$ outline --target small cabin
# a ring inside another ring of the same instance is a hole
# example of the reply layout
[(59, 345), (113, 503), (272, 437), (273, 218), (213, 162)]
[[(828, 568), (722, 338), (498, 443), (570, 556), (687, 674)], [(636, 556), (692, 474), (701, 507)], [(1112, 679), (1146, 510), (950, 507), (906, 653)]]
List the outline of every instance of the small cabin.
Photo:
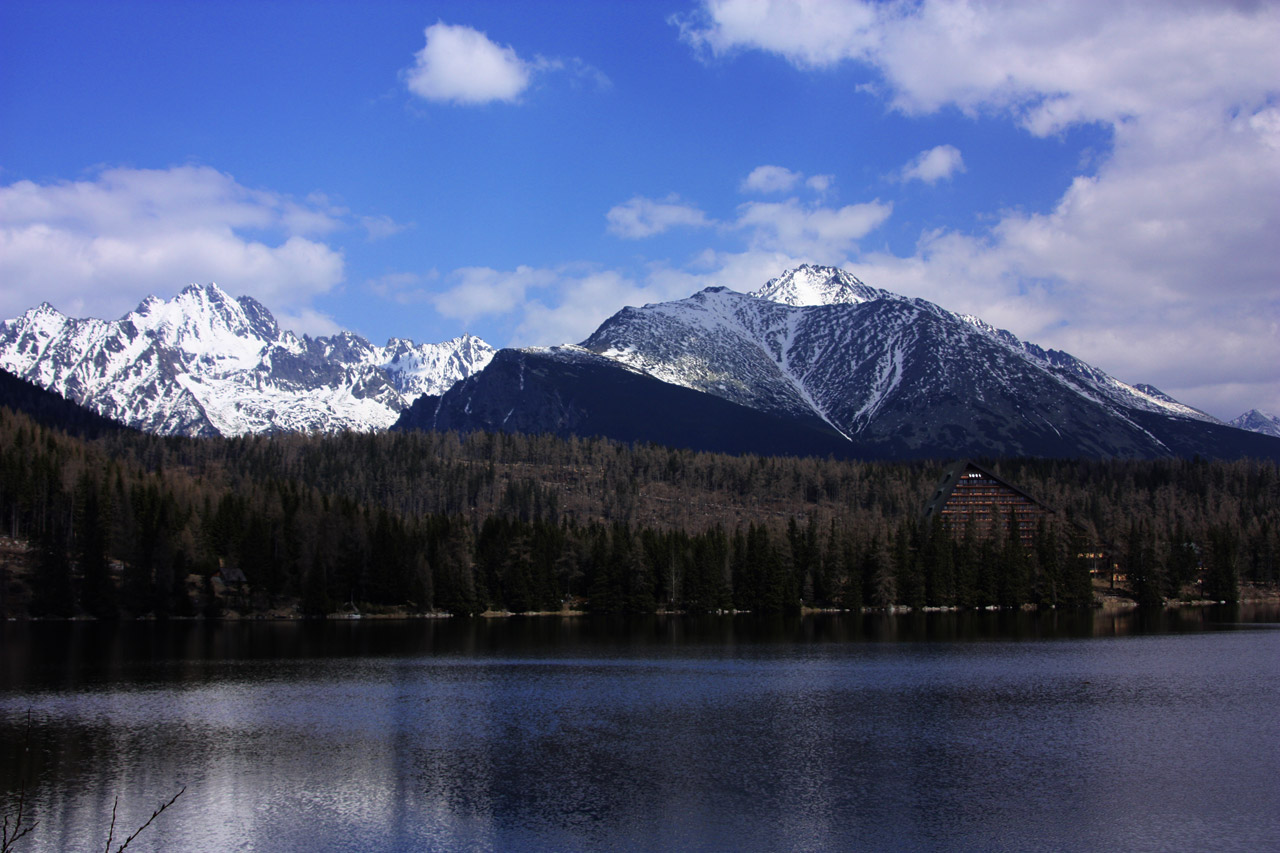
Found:
[(242, 569), (235, 566), (227, 566), (221, 559), (219, 567), (214, 573), (212, 579), (225, 593), (232, 604), (238, 607), (244, 606), (246, 599), (247, 578)]

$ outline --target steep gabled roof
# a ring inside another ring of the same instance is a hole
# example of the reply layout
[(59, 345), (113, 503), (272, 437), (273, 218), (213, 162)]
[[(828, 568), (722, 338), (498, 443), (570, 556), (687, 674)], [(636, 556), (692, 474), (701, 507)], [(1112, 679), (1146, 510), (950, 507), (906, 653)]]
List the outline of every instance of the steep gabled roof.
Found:
[(940, 511), (950, 497), (966, 471), (973, 470), (987, 477), (1050, 512), (1057, 512), (1053, 508), (989, 470), (966, 460), (960, 460), (947, 470), (924, 508), (923, 519), (927, 521)]

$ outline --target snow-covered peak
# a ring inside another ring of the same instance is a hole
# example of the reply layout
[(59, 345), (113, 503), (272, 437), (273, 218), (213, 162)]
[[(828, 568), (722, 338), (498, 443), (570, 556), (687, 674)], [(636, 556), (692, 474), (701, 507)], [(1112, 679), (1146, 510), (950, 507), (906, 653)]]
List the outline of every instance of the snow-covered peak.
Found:
[(1250, 431), (1272, 436), (1280, 437), (1280, 416), (1257, 409), (1253, 409), (1228, 422), (1233, 426)]
[(604, 323), (583, 345), (596, 353), (661, 380), (721, 396), (739, 404), (771, 410), (811, 412), (847, 436), (862, 431), (903, 386), (905, 374), (917, 371), (921, 388), (933, 388), (940, 400), (950, 393), (936, 390), (944, 376), (962, 388), (978, 382), (1002, 383), (1006, 389), (1046, 383), (1052, 394), (1076, 395), (1087, 406), (1106, 408), (1124, 419), (1133, 410), (1210, 422), (1215, 418), (1176, 401), (1153, 387), (1126, 384), (1064, 352), (1043, 349), (974, 316), (954, 313), (932, 303), (872, 288), (838, 268), (802, 266), (774, 279), (750, 295), (715, 286), (682, 300), (623, 309)]
[(841, 304), (858, 304), (872, 300), (888, 298), (902, 298), (890, 293), (867, 285), (846, 271), (834, 267), (810, 265), (805, 264), (771, 280), (758, 290), (750, 294), (759, 298), (796, 307)]
[(143, 301), (138, 310), (122, 318), (122, 322), (131, 322), (135, 328), (167, 346), (193, 357), (203, 358), (232, 369), (247, 369), (257, 362), (265, 348), (274, 342), (275, 334), (265, 338), (263, 331), (277, 332), (273, 318), (268, 324), (264, 316), (270, 316), (260, 304), (250, 301), (255, 317), (248, 316), (244, 305), (231, 297), (213, 282), (205, 285), (190, 284), (171, 300), (148, 299)]
[(188, 286), (169, 301), (150, 296), (118, 320), (72, 319), (46, 304), (0, 325), (0, 366), (105, 415), (138, 428), (163, 434), (224, 435), (288, 431), (370, 430), (388, 427), (411, 401), (422, 394), (438, 394), (488, 364), (494, 349), (471, 335), (440, 344), (418, 344), (406, 339), (394, 339), (384, 349), (349, 331), (314, 339), (281, 329), (267, 308), (249, 296), (234, 298), (212, 283)]

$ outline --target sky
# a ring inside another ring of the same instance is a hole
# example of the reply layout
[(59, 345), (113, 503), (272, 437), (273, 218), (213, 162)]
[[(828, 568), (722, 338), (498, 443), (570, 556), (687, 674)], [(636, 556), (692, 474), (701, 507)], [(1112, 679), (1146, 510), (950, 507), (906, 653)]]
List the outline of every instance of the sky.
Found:
[(8, 0), (0, 6), (0, 319), (45, 302), (72, 316), (121, 317), (149, 294), (169, 299), (188, 284), (209, 282), (265, 303), (284, 327), (315, 335), (349, 329), (379, 344), (394, 335), (426, 343), (472, 332), (499, 347), (579, 342), (620, 307), (683, 298), (709, 285), (751, 291), (800, 262), (840, 265), (868, 284), (975, 315), (1042, 346), (1063, 349), (1127, 382), (1148, 384), (1226, 420), (1254, 407), (1280, 413), (1280, 1), (989, 0), (618, 0), (442, 2)]

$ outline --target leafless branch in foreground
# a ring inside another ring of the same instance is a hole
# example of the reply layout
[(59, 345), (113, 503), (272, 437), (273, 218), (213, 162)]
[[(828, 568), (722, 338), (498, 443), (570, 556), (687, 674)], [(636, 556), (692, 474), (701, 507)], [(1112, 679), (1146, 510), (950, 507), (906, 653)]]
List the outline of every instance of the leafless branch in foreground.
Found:
[[(147, 821), (129, 836), (124, 841), (116, 850), (115, 853), (122, 853), (134, 839), (138, 837), (154, 820), (168, 808), (173, 805), (186, 789), (184, 785), (171, 799), (159, 806), (147, 820)], [(115, 824), (115, 805), (113, 805), (113, 816), (111, 829), (104, 853), (109, 853)]]
[[(27, 789), (27, 778), (24, 774), (20, 787), (16, 816), (11, 829), (9, 816), (5, 814), (3, 824), (3, 833), (0, 837), (0, 853), (8, 853), (19, 840), (28, 834), (38, 825), (38, 821), (29, 824), (25, 827), (22, 826), (24, 818), (25, 800)], [(31, 712), (28, 708), (26, 727), (24, 738), (24, 754), (29, 753), (30, 749), (31, 719)]]
[[(0, 828), (0, 853), (10, 853), (18, 841), (27, 835), (39, 825), (39, 820), (23, 826), (25, 814), (25, 801), (27, 790), (27, 777), (24, 775), (20, 787), (16, 814), (11, 827), (10, 818), (6, 813), (3, 819), (3, 824)], [(149, 826), (186, 791), (185, 784), (173, 797), (159, 806), (145, 822), (116, 848), (115, 853), (121, 853)], [(111, 845), (114, 839), (114, 830), (117, 818), (118, 795), (113, 803), (112, 818), (104, 853), (111, 853)], [(30, 751), (31, 713), (28, 709), (26, 731), (24, 742), (24, 754)]]

